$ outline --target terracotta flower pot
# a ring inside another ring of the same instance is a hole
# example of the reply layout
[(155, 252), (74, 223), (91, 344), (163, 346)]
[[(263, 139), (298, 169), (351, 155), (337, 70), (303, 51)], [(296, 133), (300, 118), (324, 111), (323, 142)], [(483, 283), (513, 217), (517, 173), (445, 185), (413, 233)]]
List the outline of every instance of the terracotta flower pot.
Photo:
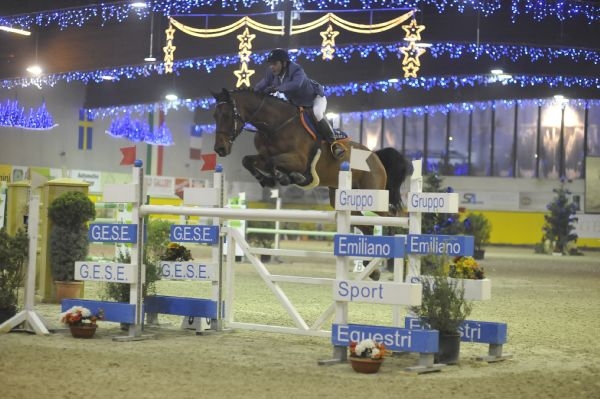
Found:
[(383, 361), (383, 358), (379, 359), (363, 358), (350, 356), (349, 359), (351, 363), (352, 368), (357, 372), (370, 374), (378, 372), (381, 365)]

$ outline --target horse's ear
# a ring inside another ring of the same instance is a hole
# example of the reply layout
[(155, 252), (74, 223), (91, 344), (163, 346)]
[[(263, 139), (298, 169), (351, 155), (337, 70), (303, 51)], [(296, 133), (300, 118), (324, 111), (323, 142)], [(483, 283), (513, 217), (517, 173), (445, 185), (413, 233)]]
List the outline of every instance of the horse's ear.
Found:
[(222, 90), (221, 94), (224, 98), (229, 99), (230, 97), (230, 93), (226, 88), (222, 88)]
[(210, 89), (209, 90), (210, 94), (216, 99), (218, 99), (218, 96), (219, 94), (215, 92)]

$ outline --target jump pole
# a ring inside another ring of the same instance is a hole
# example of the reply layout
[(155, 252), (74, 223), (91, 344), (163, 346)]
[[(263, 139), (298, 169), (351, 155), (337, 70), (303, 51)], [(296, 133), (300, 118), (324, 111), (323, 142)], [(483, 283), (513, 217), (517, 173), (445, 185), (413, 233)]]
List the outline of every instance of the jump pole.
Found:
[(35, 309), (35, 286), (36, 264), (38, 234), (39, 218), (39, 209), (40, 199), (39, 195), (32, 193), (45, 183), (45, 179), (34, 173), (32, 175), (29, 196), (28, 229), (27, 229), (29, 241), (28, 244), (28, 259), (27, 278), (25, 288), (25, 300), (24, 309), (0, 325), (0, 333), (7, 333), (19, 325), (23, 325), (24, 330), (32, 330), (39, 335), (51, 335), (42, 316), (37, 313)]

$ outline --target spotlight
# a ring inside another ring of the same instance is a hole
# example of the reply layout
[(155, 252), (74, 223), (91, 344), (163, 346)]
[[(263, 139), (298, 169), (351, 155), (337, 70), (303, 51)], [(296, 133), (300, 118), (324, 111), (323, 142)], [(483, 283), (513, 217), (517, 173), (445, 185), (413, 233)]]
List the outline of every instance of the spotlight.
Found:
[(26, 36), (30, 36), (31, 34), (31, 32), (24, 30), (16, 28), (14, 28), (6, 26), (0, 26), (0, 30), (8, 32), (22, 35)]
[(32, 65), (28, 67), (27, 66), (26, 71), (33, 75), (38, 76), (42, 74), (42, 68), (38, 65)]
[(131, 7), (140, 9), (142, 8), (146, 8), (147, 6), (146, 2), (139, 1), (135, 1), (131, 3)]
[(165, 96), (165, 98), (166, 100), (171, 101), (175, 101), (179, 98), (178, 97), (177, 95), (173, 93), (170, 93)]

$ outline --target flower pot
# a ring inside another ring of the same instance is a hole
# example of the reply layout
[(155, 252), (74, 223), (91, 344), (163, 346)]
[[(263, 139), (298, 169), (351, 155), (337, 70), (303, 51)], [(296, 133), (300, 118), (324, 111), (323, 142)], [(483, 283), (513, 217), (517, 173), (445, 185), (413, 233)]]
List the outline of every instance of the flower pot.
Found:
[(69, 326), (71, 334), (74, 338), (81, 338), (88, 339), (93, 337), (95, 333), (97, 326), (96, 324), (84, 324), (82, 325), (73, 325)]
[(460, 343), (461, 338), (459, 333), (453, 334), (448, 334), (439, 332), (439, 345), (438, 352), (434, 356), (434, 363), (451, 364), (457, 364), (459, 359)]
[(377, 373), (384, 359), (376, 359), (356, 357), (351, 356), (349, 359), (351, 363), (353, 370), (360, 373), (364, 373), (368, 374)]
[(55, 281), (55, 296), (58, 303), (61, 303), (62, 299), (69, 298), (81, 298), (82, 293), (83, 281)]
[(464, 295), (465, 299), (470, 300), (476, 300), (478, 301), (491, 299), (491, 279), (459, 279), (449, 278), (449, 280), (455, 282), (458, 287), (464, 287)]

